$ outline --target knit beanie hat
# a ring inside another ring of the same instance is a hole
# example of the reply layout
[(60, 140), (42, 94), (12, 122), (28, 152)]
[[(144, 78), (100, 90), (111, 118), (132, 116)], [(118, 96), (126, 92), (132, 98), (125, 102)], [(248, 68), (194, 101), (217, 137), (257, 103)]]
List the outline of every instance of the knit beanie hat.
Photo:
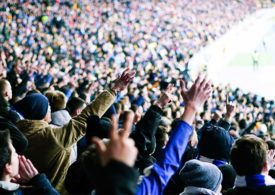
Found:
[(28, 95), (14, 105), (15, 109), (26, 119), (35, 120), (42, 120), (46, 115), (48, 110), (49, 104), (48, 100), (44, 95), (37, 93), (29, 95)]
[(222, 181), (222, 174), (220, 170), (214, 165), (210, 163), (204, 162), (198, 161), (200, 160), (192, 159), (194, 160), (187, 161), (183, 168), (182, 169), (179, 174), (181, 179), (184, 181), (186, 186), (191, 186), (209, 189), (215, 192), (217, 191)]
[(233, 188), (234, 186), (235, 181), (237, 174), (236, 176), (236, 172), (232, 166), (233, 165), (227, 164), (223, 165), (218, 167), (222, 173), (223, 176), (222, 187), (223, 190), (227, 190)]
[(219, 126), (214, 125), (210, 123), (205, 125), (204, 125), (202, 129), (200, 131), (200, 137), (198, 147), (200, 155), (209, 158), (228, 162), (229, 161), (230, 153), (232, 146), (234, 142), (234, 138), (230, 135), (228, 131), (227, 131), (223, 128)]

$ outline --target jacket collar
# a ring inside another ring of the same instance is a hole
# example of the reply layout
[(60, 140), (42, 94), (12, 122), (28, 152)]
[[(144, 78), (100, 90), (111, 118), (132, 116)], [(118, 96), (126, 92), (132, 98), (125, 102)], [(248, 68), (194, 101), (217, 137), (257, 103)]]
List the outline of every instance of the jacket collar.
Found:
[(19, 184), (14, 183), (6, 181), (0, 181), (0, 188), (4, 189), (8, 191), (15, 191), (15, 190), (19, 189)]
[(23, 119), (25, 120), (21, 120), (17, 122), (17, 127), (23, 132), (28, 134), (28, 133), (32, 134), (31, 133), (37, 132), (37, 130), (43, 129), (49, 127), (49, 125), (46, 121), (40, 120), (31, 120)]

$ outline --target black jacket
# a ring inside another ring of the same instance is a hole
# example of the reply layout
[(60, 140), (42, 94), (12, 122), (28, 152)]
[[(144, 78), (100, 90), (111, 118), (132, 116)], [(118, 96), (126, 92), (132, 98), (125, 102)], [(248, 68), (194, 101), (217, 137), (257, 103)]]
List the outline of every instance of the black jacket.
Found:
[(106, 195), (110, 194), (115, 195), (133, 195), (136, 193), (137, 187), (138, 174), (136, 170), (120, 162), (113, 160), (109, 162), (107, 166), (102, 169), (102, 173), (98, 179), (96, 183), (96, 194), (99, 195)]
[(135, 141), (135, 144), (138, 150), (138, 156), (136, 166), (142, 173), (143, 169), (151, 165), (155, 162), (155, 159), (150, 155), (155, 151), (156, 145), (156, 132), (160, 124), (163, 113), (161, 109), (159, 107), (152, 105), (148, 110), (142, 119), (137, 123), (135, 131), (129, 136)]

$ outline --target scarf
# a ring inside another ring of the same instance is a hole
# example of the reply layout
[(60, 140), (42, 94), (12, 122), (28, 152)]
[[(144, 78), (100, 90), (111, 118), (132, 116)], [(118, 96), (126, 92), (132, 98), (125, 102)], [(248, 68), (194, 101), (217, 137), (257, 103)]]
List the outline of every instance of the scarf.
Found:
[(14, 191), (19, 189), (19, 184), (14, 183), (6, 181), (0, 181), (0, 188), (4, 189), (8, 191)]
[(210, 189), (203, 188), (192, 186), (187, 186), (186, 188), (185, 186), (184, 192), (183, 192), (179, 195), (199, 195), (197, 194), (206, 195), (221, 195), (221, 194), (210, 190)]
[(213, 159), (203, 156), (199, 156), (199, 160), (203, 162), (206, 162), (211, 163), (217, 166), (217, 167), (227, 164), (229, 164), (225, 161)]
[(237, 175), (235, 182), (235, 187), (259, 187), (266, 186), (275, 185), (275, 180), (271, 177), (267, 175), (261, 174), (254, 174), (256, 175), (246, 176), (239, 176)]

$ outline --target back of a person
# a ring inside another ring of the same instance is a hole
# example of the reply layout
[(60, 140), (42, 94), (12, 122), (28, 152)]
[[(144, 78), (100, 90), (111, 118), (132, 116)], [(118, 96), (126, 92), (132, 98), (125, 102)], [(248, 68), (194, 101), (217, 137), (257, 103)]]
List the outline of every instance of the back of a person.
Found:
[(63, 182), (65, 178), (66, 173), (69, 166), (70, 158), (71, 148), (65, 148), (57, 141), (53, 131), (52, 127), (45, 122), (40, 120), (34, 121), (36, 120), (23, 120), (18, 122), (17, 126), (21, 129), (25, 136), (28, 138), (29, 144), (28, 148), (26, 152), (26, 156), (30, 159), (40, 172), (44, 172), (55, 188), (60, 192), (62, 192), (63, 186)]
[(247, 135), (235, 141), (232, 148), (230, 156), (231, 163), (233, 167), (236, 171), (237, 175), (235, 182), (235, 187), (229, 190), (223, 194), (230, 195), (275, 195), (275, 180), (268, 175), (269, 168), (274, 166), (274, 161), (273, 163), (274, 155), (272, 152), (268, 152), (266, 143), (262, 139), (257, 137), (253, 135)]

